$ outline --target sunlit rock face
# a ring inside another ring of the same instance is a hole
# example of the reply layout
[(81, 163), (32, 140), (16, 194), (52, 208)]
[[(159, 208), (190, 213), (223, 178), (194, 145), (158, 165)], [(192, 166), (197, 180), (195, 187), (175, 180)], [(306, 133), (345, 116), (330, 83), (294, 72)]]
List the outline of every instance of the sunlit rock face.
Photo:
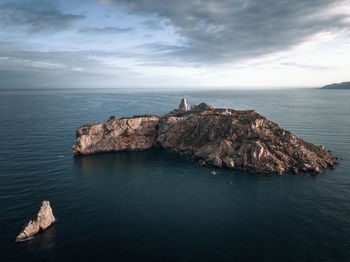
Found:
[(77, 129), (76, 137), (77, 135), (76, 143), (73, 147), (73, 152), (76, 154), (86, 154), (115, 151), (123, 151), (144, 150), (157, 146), (156, 141), (157, 128), (156, 127), (159, 121), (159, 116), (149, 116), (135, 116), (132, 118), (123, 118), (118, 120), (116, 117), (111, 117), (106, 123), (92, 124), (87, 124)]
[(188, 111), (189, 109), (189, 107), (185, 98), (183, 98), (180, 103), (178, 110), (181, 111)]
[(19, 242), (24, 241), (30, 238), (41, 230), (45, 230), (55, 222), (55, 218), (53, 214), (51, 206), (49, 201), (43, 201), (39, 210), (35, 218), (32, 219), (27, 222), (20, 233), (16, 238), (16, 242)]
[(114, 118), (102, 124), (88, 124), (78, 128), (76, 144), (72, 147), (74, 154), (89, 154), (102, 152), (144, 150), (154, 147), (158, 147), (178, 152), (182, 154), (189, 154), (202, 164), (261, 173), (275, 173), (280, 174), (288, 172), (298, 173), (303, 172), (316, 174), (327, 168), (333, 168), (337, 163), (331, 153), (323, 147), (314, 145), (299, 138), (270, 121), (253, 110), (241, 111), (229, 109), (218, 109), (205, 103), (194, 106), (189, 110), (179, 110), (185, 108), (186, 101), (182, 101), (179, 108), (163, 116), (135, 116), (131, 118), (118, 120)]

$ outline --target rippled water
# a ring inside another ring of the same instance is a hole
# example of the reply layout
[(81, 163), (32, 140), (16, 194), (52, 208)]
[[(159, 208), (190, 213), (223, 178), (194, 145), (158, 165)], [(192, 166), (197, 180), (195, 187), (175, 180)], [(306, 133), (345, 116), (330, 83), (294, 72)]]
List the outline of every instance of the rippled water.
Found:
[[(350, 90), (291, 89), (271, 91), (140, 91), (36, 90), (0, 91), (0, 261), (22, 260), (75, 261), (79, 259), (98, 261), (108, 260), (135, 261), (350, 261)], [(341, 159), (340, 164), (334, 171), (329, 170), (317, 176), (300, 175), (270, 176), (218, 169), (215, 176), (209, 175), (212, 168), (200, 166), (175, 153), (154, 150), (141, 152), (127, 152), (76, 157), (72, 156), (71, 147), (75, 139), (75, 130), (80, 124), (106, 121), (112, 114), (119, 117), (145, 113), (164, 114), (176, 107), (184, 95), (191, 105), (203, 101), (219, 107), (227, 107), (237, 109), (253, 109), (304, 139), (332, 150)], [(57, 220), (56, 224), (27, 242), (16, 244), (14, 240), (25, 221), (38, 210), (41, 200), (50, 200)]]

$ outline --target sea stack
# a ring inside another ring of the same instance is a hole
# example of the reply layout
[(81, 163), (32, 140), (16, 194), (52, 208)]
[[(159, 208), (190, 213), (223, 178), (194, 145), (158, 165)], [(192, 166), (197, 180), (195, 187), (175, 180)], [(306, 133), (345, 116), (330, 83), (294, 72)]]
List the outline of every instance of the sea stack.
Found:
[(49, 201), (43, 201), (39, 210), (35, 218), (32, 219), (27, 222), (20, 233), (16, 238), (16, 242), (19, 242), (27, 240), (35, 234), (39, 232), (41, 230), (45, 230), (55, 222), (55, 218), (53, 214), (51, 206)]
[(205, 103), (192, 106), (189, 111), (185, 98), (180, 102), (180, 107), (163, 116), (149, 115), (143, 115), (95, 124), (86, 124), (77, 129), (76, 144), (72, 146), (74, 155), (82, 155), (106, 152), (129, 151), (145, 150), (151, 148), (161, 148), (174, 151), (183, 154), (189, 154), (202, 165), (208, 165), (236, 170), (241, 170), (259, 173), (273, 173), (277, 174), (290, 173), (307, 173), (316, 174), (327, 168), (334, 168), (337, 163), (336, 158), (332, 156), (331, 152), (323, 147), (307, 142), (262, 116), (254, 110), (246, 110), (220, 109)]
[(184, 112), (189, 110), (189, 107), (185, 98), (182, 98), (182, 99), (179, 106), (178, 110)]

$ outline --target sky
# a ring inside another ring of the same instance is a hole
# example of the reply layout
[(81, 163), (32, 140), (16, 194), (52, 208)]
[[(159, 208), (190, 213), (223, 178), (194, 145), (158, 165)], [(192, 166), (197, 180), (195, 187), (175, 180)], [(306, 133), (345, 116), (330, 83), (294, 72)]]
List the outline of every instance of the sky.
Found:
[(335, 82), (350, 81), (350, 0), (174, 0), (0, 0), (0, 88), (171, 88), (176, 87), (211, 88), (265, 88), (316, 87)]

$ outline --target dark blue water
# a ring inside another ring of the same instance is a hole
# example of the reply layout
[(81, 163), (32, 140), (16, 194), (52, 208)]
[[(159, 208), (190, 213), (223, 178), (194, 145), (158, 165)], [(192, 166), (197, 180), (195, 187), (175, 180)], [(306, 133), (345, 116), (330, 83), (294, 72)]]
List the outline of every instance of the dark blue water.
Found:
[[(79, 260), (96, 261), (305, 261), (350, 261), (350, 90), (292, 90), (264, 91), (114, 91), (60, 90), (0, 91), (0, 261), (24, 260), (29, 261), (75, 261)], [(106, 121), (112, 114), (119, 117), (145, 113), (164, 114), (176, 107), (184, 95), (191, 105), (203, 101), (219, 107), (227, 107), (237, 109), (254, 109), (282, 127), (315, 144), (323, 144), (341, 158), (340, 165), (333, 171), (329, 170), (317, 176), (298, 175), (270, 176), (218, 169), (215, 176), (209, 175), (212, 168), (200, 166), (175, 153), (160, 151), (128, 152), (77, 157), (72, 156), (71, 147), (74, 143), (76, 127), (83, 124)], [(36, 212), (42, 200), (50, 200), (57, 220), (56, 224), (27, 242), (16, 244), (14, 240), (26, 219)]]

